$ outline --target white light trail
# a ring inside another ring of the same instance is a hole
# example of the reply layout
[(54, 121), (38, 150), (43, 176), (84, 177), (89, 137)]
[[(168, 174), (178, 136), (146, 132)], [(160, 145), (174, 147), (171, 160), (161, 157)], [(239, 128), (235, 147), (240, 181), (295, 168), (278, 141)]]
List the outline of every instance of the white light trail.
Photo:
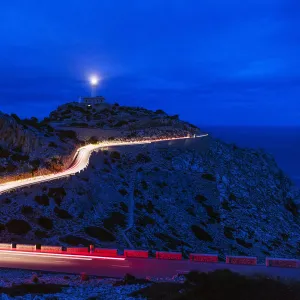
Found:
[[(137, 145), (147, 144), (166, 141), (182, 140), (191, 138), (189, 135), (184, 137), (171, 138), (161, 139), (153, 139), (138, 141), (134, 141), (120, 142), (122, 141), (114, 142), (101, 142), (97, 144), (90, 144), (79, 148), (74, 157), (73, 163), (67, 170), (57, 173), (48, 175), (32, 177), (30, 178), (13, 181), (2, 184), (0, 184), (0, 195), (7, 192), (20, 188), (28, 186), (39, 183), (46, 182), (54, 180), (59, 179), (73, 175), (83, 170), (88, 166), (90, 157), (93, 152), (99, 149), (106, 147), (122, 146)], [(203, 137), (209, 134), (202, 134), (204, 135), (195, 136), (198, 138)]]

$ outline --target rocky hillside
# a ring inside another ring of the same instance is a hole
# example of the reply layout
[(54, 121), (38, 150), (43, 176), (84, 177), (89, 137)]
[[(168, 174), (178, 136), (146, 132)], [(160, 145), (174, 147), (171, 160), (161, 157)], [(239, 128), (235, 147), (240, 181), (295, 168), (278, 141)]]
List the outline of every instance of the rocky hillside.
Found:
[(67, 168), (71, 161), (75, 150), (85, 143), (93, 143), (105, 140), (121, 139), (154, 138), (170, 136), (180, 136), (193, 134), (199, 132), (198, 128), (186, 122), (181, 121), (178, 116), (169, 116), (161, 110), (155, 112), (141, 108), (124, 107), (117, 104), (102, 104), (91, 106), (78, 103), (69, 103), (59, 107), (41, 122), (34, 118), (22, 120), (14, 114), (10, 116), (0, 112), (0, 182), (20, 178), (30, 177), (36, 175), (59, 171)]
[(50, 126), (44, 122), (40, 122), (35, 118), (22, 120), (15, 115), (7, 115), (0, 112), (0, 180), (2, 181), (9, 176), (32, 176), (47, 170), (51, 172), (62, 169), (64, 164), (64, 159), (68, 158), (78, 143), (75, 132), (69, 131), (56, 131)]
[[(44, 122), (51, 125), (56, 128), (65, 127), (74, 129), (79, 128), (83, 131), (85, 129), (98, 129), (93, 131), (100, 139), (107, 134), (111, 138), (117, 136), (125, 138), (146, 137), (156, 137), (170, 135), (181, 135), (197, 133), (199, 130), (196, 126), (180, 120), (178, 115), (170, 116), (162, 110), (151, 111), (144, 108), (121, 106), (117, 103), (112, 105), (107, 103), (90, 106), (78, 103), (69, 103), (61, 106), (51, 113), (49, 117), (44, 120)], [(98, 134), (100, 131), (101, 135)]]
[(1, 230), (1, 242), (15, 241), (13, 242), (73, 245), (87, 245), (91, 243), (99, 246), (110, 247), (181, 251), (186, 255), (190, 252), (220, 253), (221, 257), (227, 254), (267, 256), (300, 257), (300, 223), (299, 212), (296, 204), (300, 193), (280, 169), (272, 157), (264, 152), (251, 149), (242, 149), (209, 137), (199, 139), (191, 139), (187, 141), (165, 142), (147, 145), (108, 148), (93, 155), (88, 169), (75, 176), (62, 180), (25, 189), (19, 192), (0, 196), (1, 210), (0, 214)]

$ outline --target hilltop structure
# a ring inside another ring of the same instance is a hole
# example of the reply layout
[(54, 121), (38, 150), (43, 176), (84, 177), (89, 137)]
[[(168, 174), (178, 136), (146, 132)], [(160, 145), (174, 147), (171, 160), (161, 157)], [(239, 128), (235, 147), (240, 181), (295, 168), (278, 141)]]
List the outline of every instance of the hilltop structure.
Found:
[(93, 105), (96, 104), (100, 104), (105, 102), (105, 98), (102, 96), (97, 96), (93, 97), (82, 97), (80, 100), (81, 103)]

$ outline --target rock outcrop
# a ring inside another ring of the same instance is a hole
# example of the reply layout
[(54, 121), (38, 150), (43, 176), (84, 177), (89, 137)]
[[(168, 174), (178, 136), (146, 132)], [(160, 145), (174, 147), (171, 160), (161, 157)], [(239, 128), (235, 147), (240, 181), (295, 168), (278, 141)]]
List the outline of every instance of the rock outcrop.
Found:
[(27, 128), (22, 124), (18, 123), (16, 119), (10, 116), (4, 114), (0, 112), (0, 146), (11, 149), (18, 148), (22, 152), (27, 154), (35, 150), (42, 145), (42, 136), (40, 136), (35, 132)]

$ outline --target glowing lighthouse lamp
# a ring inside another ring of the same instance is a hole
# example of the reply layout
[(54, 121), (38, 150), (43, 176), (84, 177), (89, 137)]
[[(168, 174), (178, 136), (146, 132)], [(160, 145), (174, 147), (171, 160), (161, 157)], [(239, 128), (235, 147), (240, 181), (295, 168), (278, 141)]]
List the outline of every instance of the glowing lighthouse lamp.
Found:
[(96, 76), (91, 76), (89, 82), (90, 80), (91, 90), (91, 97), (95, 97), (95, 91), (97, 86), (98, 86), (100, 79)]

